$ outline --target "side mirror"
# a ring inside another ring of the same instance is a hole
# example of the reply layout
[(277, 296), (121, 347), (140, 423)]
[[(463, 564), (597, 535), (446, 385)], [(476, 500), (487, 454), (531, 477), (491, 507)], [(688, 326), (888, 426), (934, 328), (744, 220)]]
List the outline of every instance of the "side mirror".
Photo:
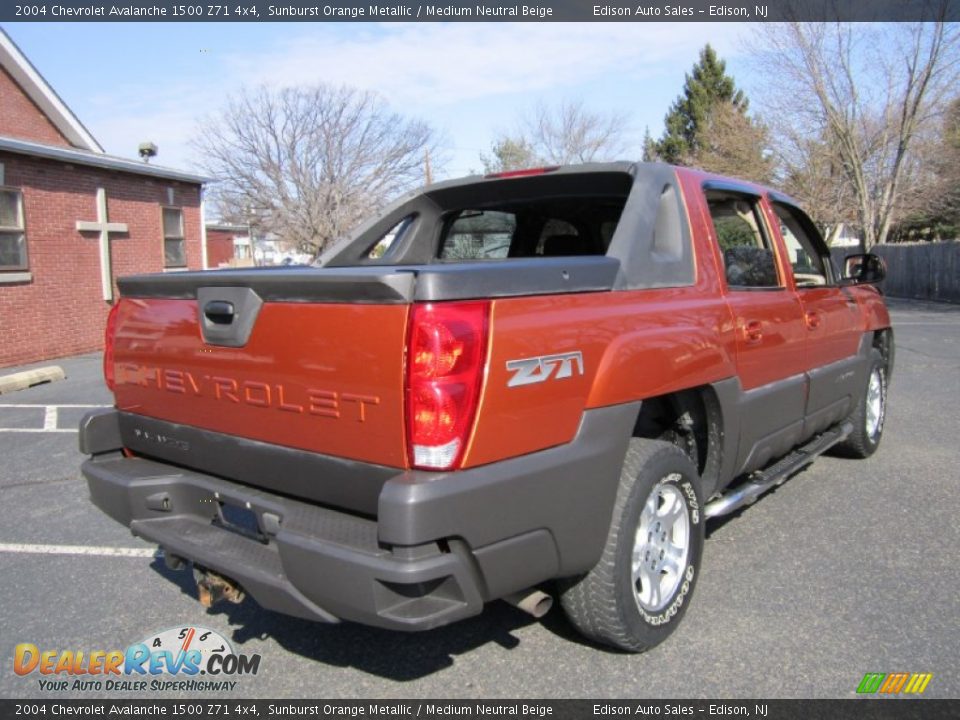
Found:
[(876, 284), (884, 280), (886, 276), (886, 263), (882, 257), (869, 253), (848, 255), (844, 260), (843, 279), (844, 284)]

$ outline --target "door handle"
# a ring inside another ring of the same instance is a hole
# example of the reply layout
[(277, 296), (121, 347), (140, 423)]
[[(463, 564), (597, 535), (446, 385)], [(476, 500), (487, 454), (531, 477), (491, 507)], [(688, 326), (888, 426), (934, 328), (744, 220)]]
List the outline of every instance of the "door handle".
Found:
[(744, 338), (747, 343), (759, 343), (762, 339), (763, 334), (761, 321), (755, 320), (746, 322), (743, 327), (743, 332)]
[(235, 315), (235, 309), (233, 303), (225, 301), (214, 300), (207, 303), (204, 307), (204, 313), (206, 317), (210, 322), (221, 325), (228, 325), (233, 322)]
[(821, 318), (819, 313), (815, 311), (809, 311), (805, 313), (805, 321), (808, 329), (813, 330), (817, 329), (820, 325), (821, 321)]

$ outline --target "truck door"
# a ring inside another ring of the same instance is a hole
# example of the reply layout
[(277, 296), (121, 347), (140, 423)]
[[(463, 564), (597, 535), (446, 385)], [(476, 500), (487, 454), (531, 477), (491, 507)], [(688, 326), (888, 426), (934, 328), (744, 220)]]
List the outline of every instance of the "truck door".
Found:
[(803, 323), (805, 328), (804, 369), (809, 378), (809, 392), (805, 410), (805, 436), (812, 436), (849, 415), (861, 375), (858, 371), (864, 360), (858, 353), (863, 331), (860, 311), (852, 294), (837, 284), (827, 248), (815, 226), (803, 212), (791, 204), (775, 201), (771, 204), (792, 274), (796, 293), (803, 308)]
[(757, 195), (740, 190), (714, 189), (707, 185), (706, 198), (728, 303), (736, 324), (737, 367), (743, 393), (741, 400), (741, 436), (738, 454), (738, 471), (744, 472), (763, 467), (772, 459), (785, 453), (799, 441), (802, 432), (806, 391), (803, 350), (805, 338), (802, 307), (795, 293), (787, 284), (784, 270), (778, 265), (772, 239)]

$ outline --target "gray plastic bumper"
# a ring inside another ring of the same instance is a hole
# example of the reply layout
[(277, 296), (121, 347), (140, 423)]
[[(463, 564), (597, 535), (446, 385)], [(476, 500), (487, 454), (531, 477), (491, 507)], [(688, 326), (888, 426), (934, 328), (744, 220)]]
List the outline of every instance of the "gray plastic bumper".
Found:
[[(341, 618), (394, 629), (426, 629), (479, 613), (483, 605), (477, 578), (463, 554), (453, 547), (447, 553), (437, 543), (391, 552), (378, 546), (376, 521), (283, 498), (223, 480), (139, 458), (114, 456), (90, 459), (82, 465), (94, 503), (117, 521), (130, 527), (133, 534), (158, 544), (168, 553), (180, 556), (237, 581), (263, 608), (320, 621), (336, 622)], [(215, 523), (221, 503), (252, 511), (258, 518), (265, 542)]]
[[(484, 603), (549, 579), (585, 571), (598, 560), (607, 531), (622, 460), (637, 411), (637, 403), (587, 412), (573, 443), (483, 467), (452, 473), (400, 472), (382, 486), (377, 519), (317, 505), (166, 463), (121, 455), (116, 411), (91, 413), (81, 424), (80, 449), (94, 456), (83, 464), (93, 503), (141, 538), (238, 582), (263, 608), (329, 623), (343, 619), (394, 629), (422, 631), (480, 613)], [(259, 531), (257, 538), (221, 522), (224, 505), (254, 514)]]

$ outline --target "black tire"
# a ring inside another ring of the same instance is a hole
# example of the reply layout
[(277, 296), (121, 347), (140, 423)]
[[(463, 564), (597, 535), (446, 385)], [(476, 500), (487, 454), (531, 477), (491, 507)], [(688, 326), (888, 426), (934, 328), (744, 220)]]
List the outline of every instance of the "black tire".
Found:
[[(848, 419), (853, 425), (853, 431), (846, 439), (832, 448), (830, 453), (838, 456), (861, 459), (869, 457), (876, 451), (882, 438), (885, 416), (887, 389), (887, 371), (886, 364), (880, 352), (874, 348), (871, 353), (870, 365), (864, 389), (853, 412)], [(879, 396), (879, 410), (874, 407), (871, 411), (872, 395), (875, 382)]]
[[(607, 541), (598, 564), (585, 575), (561, 583), (561, 602), (567, 616), (579, 632), (595, 641), (633, 652), (643, 652), (665, 640), (675, 629), (688, 607), (698, 575), (704, 539), (704, 523), (700, 482), (696, 468), (683, 451), (667, 442), (633, 438), (630, 442), (623, 466)], [(663, 510), (676, 508), (675, 533), (682, 532), (680, 512), (686, 519), (686, 552), (674, 561), (677, 572), (656, 568), (656, 552), (650, 557), (649, 550), (658, 546), (649, 543), (659, 515), (641, 517), (648, 502)], [(645, 577), (662, 579), (658, 586), (666, 585), (668, 595), (656, 601), (645, 578), (634, 579), (633, 553), (642, 521), (649, 530), (647, 543), (639, 547)]]

